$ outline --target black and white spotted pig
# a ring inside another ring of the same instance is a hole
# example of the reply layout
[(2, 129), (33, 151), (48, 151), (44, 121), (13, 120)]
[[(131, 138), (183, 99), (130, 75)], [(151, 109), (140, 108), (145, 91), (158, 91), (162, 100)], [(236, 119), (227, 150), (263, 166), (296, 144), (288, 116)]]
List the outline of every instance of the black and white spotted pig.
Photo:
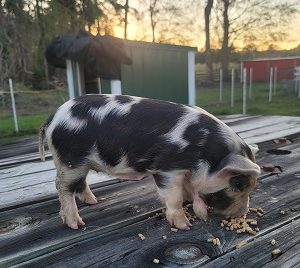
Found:
[(178, 229), (189, 229), (190, 224), (183, 211), (182, 202), (188, 199), (193, 202), (193, 208), (196, 215), (206, 221), (207, 215), (207, 205), (212, 206), (221, 214), (235, 216), (247, 213), (249, 204), (249, 194), (255, 186), (256, 178), (260, 173), (260, 168), (255, 162), (254, 156), (248, 145), (230, 128), (222, 122), (204, 110), (199, 108), (163, 101), (144, 98), (118, 95), (86, 95), (67, 101), (55, 112), (41, 128), (40, 135), (40, 151), (42, 159), (44, 158), (43, 139), (46, 137), (57, 170), (56, 185), (61, 205), (60, 215), (64, 223), (75, 230), (80, 225), (84, 225), (83, 219), (79, 215), (75, 200), (75, 194), (82, 201), (89, 204), (96, 204), (97, 200), (86, 183), (86, 177), (89, 170), (103, 172), (116, 177), (128, 179), (139, 179), (149, 175), (154, 177), (160, 196), (166, 207), (166, 216), (171, 225), (175, 225)]

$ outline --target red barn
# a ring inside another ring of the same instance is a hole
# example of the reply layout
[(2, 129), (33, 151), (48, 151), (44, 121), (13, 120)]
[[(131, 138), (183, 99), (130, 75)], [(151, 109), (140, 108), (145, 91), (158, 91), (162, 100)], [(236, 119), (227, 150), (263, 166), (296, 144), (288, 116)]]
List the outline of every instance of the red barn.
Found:
[(274, 69), (277, 68), (277, 80), (292, 80), (294, 77), (294, 68), (300, 66), (300, 56), (296, 57), (274, 58), (257, 59), (251, 60), (245, 60), (241, 62), (241, 70), (246, 67), (247, 71), (247, 77), (249, 77), (250, 67), (253, 71), (253, 81), (268, 81), (270, 76), (270, 68), (273, 67)]

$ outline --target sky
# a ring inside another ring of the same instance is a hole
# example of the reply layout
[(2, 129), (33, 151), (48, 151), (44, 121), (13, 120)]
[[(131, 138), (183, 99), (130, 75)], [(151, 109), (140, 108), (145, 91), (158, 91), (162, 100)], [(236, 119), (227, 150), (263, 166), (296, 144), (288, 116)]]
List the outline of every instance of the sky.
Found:
[[(291, 49), (297, 47), (300, 43), (300, 0), (298, 6), (299, 13), (293, 16), (287, 29), (288, 36), (286, 40), (281, 42), (276, 42), (275, 46), (280, 49)], [(187, 41), (187, 45), (198, 47), (199, 50), (203, 50), (205, 44), (204, 25), (204, 18), (199, 14), (197, 14), (201, 16), (195, 17), (193, 25), (190, 25), (190, 27), (187, 27), (185, 35), (189, 40)], [(140, 40), (142, 35), (145, 41), (151, 41), (151, 31), (150, 27), (149, 15), (145, 12), (145, 17), (143, 22), (144, 26), (138, 25), (136, 21), (131, 18), (129, 22), (128, 29), (128, 39), (135, 40)], [(124, 32), (123, 27), (115, 27), (114, 31), (116, 36), (123, 38)], [(216, 37), (212, 36), (212, 39), (216, 39)], [(132, 2), (139, 0), (131, 0)], [(147, 28), (145, 25), (149, 25)], [(259, 49), (264, 49), (263, 47)]]
[(286, 48), (289, 49), (296, 47), (299, 45), (300, 45), (300, 14), (297, 14), (297, 16), (295, 16), (295, 19), (291, 21), (291, 24), (288, 30), (289, 35), (291, 39), (291, 41), (284, 42), (281, 46)]

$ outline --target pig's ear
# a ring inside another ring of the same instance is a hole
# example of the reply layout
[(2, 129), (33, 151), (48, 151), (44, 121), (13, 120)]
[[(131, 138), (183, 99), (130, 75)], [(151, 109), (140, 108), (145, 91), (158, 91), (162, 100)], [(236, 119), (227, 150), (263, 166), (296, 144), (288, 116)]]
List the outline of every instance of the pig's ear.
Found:
[(222, 160), (221, 164), (222, 168), (218, 171), (212, 174), (207, 178), (205, 187), (203, 185), (203, 193), (213, 193), (221, 190), (229, 186), (229, 181), (232, 177), (243, 174), (244, 175), (248, 175), (256, 177), (260, 174), (260, 167), (247, 158), (243, 156), (234, 154), (229, 154), (226, 158)]
[(260, 168), (258, 165), (247, 158), (243, 156), (234, 154), (231, 154), (222, 161), (224, 161), (223, 165), (225, 166), (218, 172), (217, 177), (221, 178), (225, 178), (230, 177), (241, 174), (246, 175), (254, 176), (258, 176), (260, 173)]
[(259, 148), (257, 144), (248, 144), (249, 147), (253, 154), (253, 155), (257, 155), (256, 154), (259, 150)]

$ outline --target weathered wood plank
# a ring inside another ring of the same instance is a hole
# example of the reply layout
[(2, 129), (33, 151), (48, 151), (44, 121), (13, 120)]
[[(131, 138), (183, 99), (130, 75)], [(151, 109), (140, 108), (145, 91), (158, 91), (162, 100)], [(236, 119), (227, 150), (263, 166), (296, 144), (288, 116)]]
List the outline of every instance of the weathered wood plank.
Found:
[(249, 119), (252, 120), (254, 118), (266, 117), (264, 116), (259, 115), (255, 116), (250, 116), (239, 114), (234, 114), (236, 115), (231, 115), (219, 116), (220, 119), (227, 124), (238, 124), (242, 122), (248, 121)]
[(44, 162), (40, 161), (41, 162), (34, 162), (23, 164), (19, 164), (18, 166), (5, 168), (0, 170), (0, 180), (2, 179), (9, 178), (11, 179), (15, 177), (22, 176), (29, 174), (33, 174), (39, 172), (51, 170), (54, 170), (55, 168), (54, 164), (52, 160), (48, 160)]
[(268, 126), (277, 126), (286, 122), (289, 122), (289, 125), (296, 125), (300, 122), (300, 118), (298, 117), (275, 116), (274, 116), (265, 116), (261, 117), (252, 117), (248, 119), (249, 120), (243, 122), (233, 123), (228, 124), (229, 126), (237, 132), (240, 133), (247, 131), (251, 131)]
[[(21, 155), (10, 157), (11, 158), (0, 159), (0, 169), (2, 169), (11, 166), (16, 166), (20, 164), (36, 161), (41, 162), (39, 154), (40, 153), (34, 152), (32, 153)], [(51, 154), (48, 152), (45, 153), (45, 158), (48, 159), (50, 159), (51, 158)]]
[[(12, 178), (8, 177), (0, 179), (0, 208), (16, 203), (20, 202), (24, 202), (29, 199), (40, 196), (45, 195), (56, 193), (55, 182), (56, 171), (57, 170), (53, 169), (48, 170), (26, 174), (26, 175), (17, 176)], [(97, 173), (93, 171), (90, 171), (87, 177), (87, 183), (92, 184), (108, 180), (115, 179), (113, 178), (101, 173)]]

